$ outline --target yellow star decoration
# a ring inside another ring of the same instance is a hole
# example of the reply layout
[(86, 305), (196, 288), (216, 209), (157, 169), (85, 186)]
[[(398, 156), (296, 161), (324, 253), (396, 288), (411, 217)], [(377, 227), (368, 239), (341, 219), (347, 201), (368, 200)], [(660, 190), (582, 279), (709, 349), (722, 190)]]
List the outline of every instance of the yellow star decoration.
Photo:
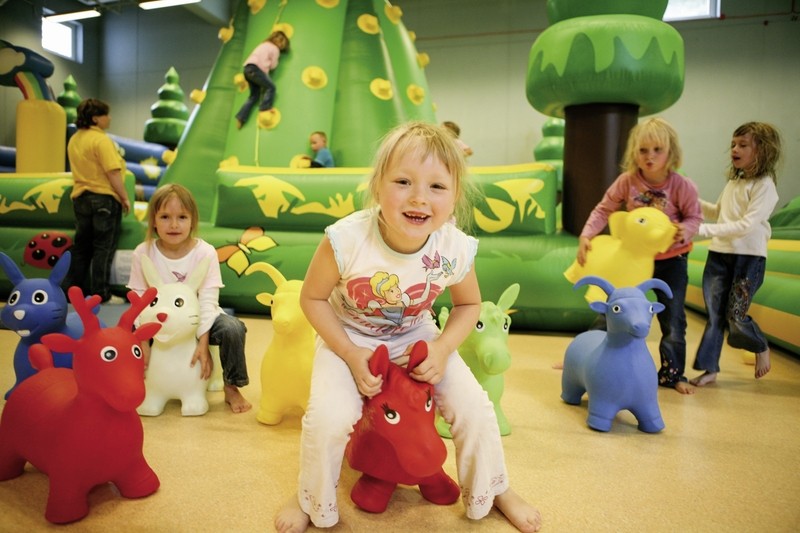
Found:
[(152, 156), (144, 160), (140, 161), (140, 163), (145, 174), (148, 178), (155, 179), (159, 177), (161, 173), (161, 169), (156, 158)]

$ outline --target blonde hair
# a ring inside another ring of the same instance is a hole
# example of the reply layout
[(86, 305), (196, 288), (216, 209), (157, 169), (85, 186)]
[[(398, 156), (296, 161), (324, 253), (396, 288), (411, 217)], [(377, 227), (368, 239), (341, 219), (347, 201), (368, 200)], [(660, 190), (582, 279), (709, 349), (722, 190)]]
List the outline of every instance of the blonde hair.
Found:
[(668, 122), (660, 118), (650, 118), (636, 125), (630, 132), (621, 168), (623, 172), (634, 174), (638, 173), (639, 169), (636, 158), (641, 145), (647, 142), (651, 142), (663, 147), (668, 151), (667, 171), (673, 171), (682, 165), (682, 152), (676, 131)]
[(438, 159), (447, 169), (455, 183), (455, 200), (454, 215), (457, 225), (463, 229), (471, 228), (472, 212), (472, 200), (478, 191), (468, 178), (466, 162), (462, 150), (456, 146), (453, 136), (444, 127), (419, 121), (413, 121), (395, 127), (384, 137), (376, 155), (367, 191), (368, 195), (364, 202), (366, 206), (373, 206), (378, 204), (378, 193), (381, 181), (393, 163), (405, 155), (412, 153), (418, 156), (421, 162), (432, 156)]
[(156, 216), (159, 210), (173, 197), (177, 199), (185, 210), (191, 215), (191, 225), (190, 236), (193, 237), (196, 235), (199, 216), (198, 208), (195, 200), (191, 192), (183, 186), (178, 184), (169, 184), (160, 187), (155, 191), (148, 204), (146, 216), (147, 226), (145, 238), (145, 242), (150, 243), (156, 238)]
[(766, 175), (770, 175), (776, 184), (777, 178), (776, 168), (781, 158), (781, 137), (776, 128), (770, 124), (759, 122), (748, 122), (738, 127), (733, 134), (733, 138), (751, 134), (755, 149), (754, 153), (755, 158), (751, 167), (740, 172), (731, 164), (728, 171), (728, 179), (745, 178), (759, 178)]
[(392, 288), (399, 285), (399, 277), (395, 274), (389, 274), (386, 272), (377, 272), (370, 278), (370, 285), (374, 295), (382, 299), (386, 300), (386, 293)]

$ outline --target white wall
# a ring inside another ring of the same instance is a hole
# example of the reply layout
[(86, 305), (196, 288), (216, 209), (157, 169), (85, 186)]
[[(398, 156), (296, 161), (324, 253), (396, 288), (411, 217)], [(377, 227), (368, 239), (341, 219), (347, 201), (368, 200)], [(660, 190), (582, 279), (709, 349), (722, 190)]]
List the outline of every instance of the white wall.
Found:
[[(784, 136), (784, 163), (777, 183), (782, 205), (800, 194), (800, 34), (800, 23), (790, 15), (792, 0), (722, 0), (723, 20), (683, 22), (673, 24), (685, 41), (686, 76), (684, 92), (679, 101), (661, 114), (676, 127), (685, 153), (683, 171), (697, 183), (702, 197), (714, 201), (723, 187), (731, 133), (741, 123), (752, 120), (775, 123)], [(471, 164), (491, 165), (531, 161), (533, 149), (541, 138), (541, 126), (547, 118), (531, 108), (524, 93), (529, 50), (537, 35), (547, 27), (545, 0), (397, 0), (404, 12), (403, 23), (417, 34), (416, 48), (432, 57), (426, 72), (439, 120), (453, 120), (461, 126), (463, 139), (475, 149)]]

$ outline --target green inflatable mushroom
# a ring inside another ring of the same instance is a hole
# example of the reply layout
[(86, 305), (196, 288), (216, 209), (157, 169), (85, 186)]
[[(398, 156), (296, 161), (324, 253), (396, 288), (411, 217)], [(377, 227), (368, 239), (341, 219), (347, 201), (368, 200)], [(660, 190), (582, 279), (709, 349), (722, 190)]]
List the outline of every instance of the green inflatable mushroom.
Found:
[(527, 79), (527, 98), (534, 108), (546, 115), (566, 119), (564, 147), (562, 213), (564, 230), (578, 235), (591, 211), (618, 174), (628, 134), (641, 115), (658, 113), (673, 104), (681, 96), (684, 79), (684, 57), (683, 40), (675, 29), (661, 21), (669, 0), (638, 1), (634, 0), (547, 0), (547, 11), (551, 24), (535, 41), (530, 51)]

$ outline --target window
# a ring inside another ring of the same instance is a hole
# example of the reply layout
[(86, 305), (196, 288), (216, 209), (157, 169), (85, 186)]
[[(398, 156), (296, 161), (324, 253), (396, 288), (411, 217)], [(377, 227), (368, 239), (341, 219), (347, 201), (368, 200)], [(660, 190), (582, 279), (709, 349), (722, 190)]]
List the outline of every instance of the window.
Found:
[(81, 63), (82, 62), (83, 28), (80, 23), (72, 22), (49, 22), (42, 18), (42, 44), (43, 48), (62, 57)]
[(715, 18), (719, 18), (720, 14), (720, 0), (669, 0), (667, 8), (663, 18), (664, 21), (674, 21)]

